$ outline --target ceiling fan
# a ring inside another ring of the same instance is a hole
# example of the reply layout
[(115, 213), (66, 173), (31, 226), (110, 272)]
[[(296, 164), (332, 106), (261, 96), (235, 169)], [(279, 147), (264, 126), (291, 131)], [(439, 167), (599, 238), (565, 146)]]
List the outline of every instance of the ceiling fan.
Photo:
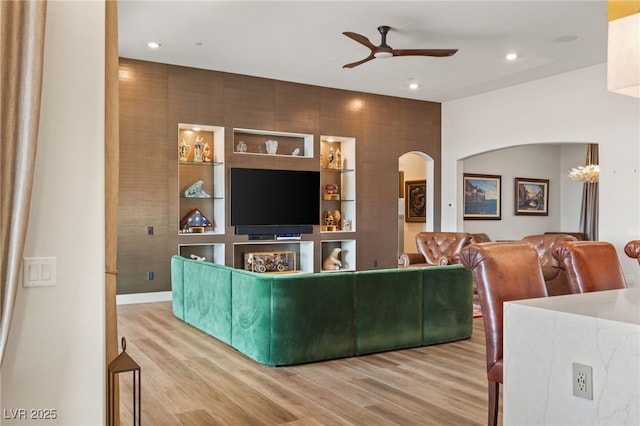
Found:
[(393, 49), (386, 44), (386, 39), (390, 26), (379, 26), (378, 29), (381, 35), (381, 42), (379, 46), (373, 45), (365, 36), (352, 32), (343, 32), (343, 34), (370, 49), (371, 53), (365, 59), (352, 63), (344, 65), (343, 68), (352, 68), (376, 58), (387, 58), (395, 56), (423, 56), (444, 57), (454, 55), (459, 49)]

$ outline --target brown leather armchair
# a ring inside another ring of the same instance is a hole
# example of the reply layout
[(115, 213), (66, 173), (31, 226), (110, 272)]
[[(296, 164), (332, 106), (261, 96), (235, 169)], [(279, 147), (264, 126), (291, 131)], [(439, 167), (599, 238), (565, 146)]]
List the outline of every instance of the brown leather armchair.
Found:
[(640, 240), (632, 240), (627, 243), (624, 248), (624, 251), (627, 256), (633, 259), (637, 259), (637, 260), (640, 265)]
[(460, 264), (460, 255), (462, 248), (470, 243), (471, 234), (467, 233), (447, 232), (421, 232), (416, 235), (416, 242), (418, 253), (405, 253), (400, 256), (400, 266), (405, 267), (428, 266), (452, 264)]
[(499, 402), (499, 384), (503, 382), (503, 302), (547, 296), (546, 286), (538, 259), (537, 253), (528, 242), (493, 242), (469, 245), (462, 250), (461, 262), (466, 268), (471, 270), (476, 284), (483, 314), (486, 342), (486, 358), (489, 400), (488, 425), (497, 425)]
[(622, 268), (614, 246), (610, 243), (597, 241), (575, 241), (571, 242), (558, 243), (554, 248), (552, 254), (566, 272), (569, 285), (572, 293), (581, 293), (605, 290), (622, 289), (627, 287)]
[(475, 234), (471, 234), (471, 243), (477, 243), (490, 242), (492, 241), (490, 237), (485, 233), (473, 233)]
[(531, 243), (538, 254), (538, 258), (543, 274), (547, 288), (548, 295), (553, 296), (571, 293), (567, 279), (566, 274), (552, 254), (553, 247), (559, 242), (576, 241), (576, 237), (568, 234), (545, 233), (545, 234), (525, 236), (521, 240)]

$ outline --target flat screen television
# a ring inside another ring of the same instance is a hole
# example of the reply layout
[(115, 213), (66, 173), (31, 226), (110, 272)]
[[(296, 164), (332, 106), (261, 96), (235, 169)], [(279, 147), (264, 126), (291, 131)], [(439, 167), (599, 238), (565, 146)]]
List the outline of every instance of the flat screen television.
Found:
[(320, 225), (320, 173), (316, 171), (260, 169), (250, 168), (230, 168), (230, 225), (236, 227), (236, 234), (255, 234), (308, 233), (312, 232), (312, 225)]

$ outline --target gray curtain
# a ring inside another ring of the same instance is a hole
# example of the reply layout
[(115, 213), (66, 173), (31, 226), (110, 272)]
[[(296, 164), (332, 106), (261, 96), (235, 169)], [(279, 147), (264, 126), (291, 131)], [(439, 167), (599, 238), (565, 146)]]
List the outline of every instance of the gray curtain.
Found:
[[(599, 211), (598, 204), (599, 182), (593, 183), (583, 183), (583, 192), (580, 219), (580, 230), (585, 236), (585, 240), (598, 241), (598, 213)], [(598, 144), (589, 144), (588, 149), (586, 163), (587, 165), (592, 164), (599, 165), (598, 150)]]
[(47, 1), (1, 1), (0, 6), (0, 179), (0, 310), (0, 368), (3, 361), (14, 308), (27, 230), (36, 154), (41, 98), (46, 12)]

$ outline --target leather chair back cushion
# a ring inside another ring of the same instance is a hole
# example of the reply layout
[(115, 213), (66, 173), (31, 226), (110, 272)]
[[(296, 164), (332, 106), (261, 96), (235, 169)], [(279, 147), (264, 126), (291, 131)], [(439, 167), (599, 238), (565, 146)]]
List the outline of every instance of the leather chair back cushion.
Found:
[(566, 234), (545, 234), (541, 235), (532, 235), (521, 238), (522, 240), (531, 243), (537, 252), (538, 254), (540, 264), (543, 268), (548, 267), (559, 267), (558, 261), (552, 256), (552, 250), (556, 243), (561, 242), (574, 241), (578, 240), (574, 236)]
[(421, 232), (416, 235), (416, 243), (419, 253), (423, 255), (427, 264), (437, 265), (456, 264), (460, 264), (460, 254), (463, 247), (469, 244), (471, 237), (470, 233), (444, 232)]
[(553, 250), (553, 255), (560, 263), (566, 273), (572, 293), (580, 293), (604, 290), (621, 289), (627, 287), (623, 272), (614, 246), (607, 242), (585, 241), (559, 243)]
[(547, 297), (547, 292), (540, 266), (537, 260), (537, 253), (528, 242), (492, 242), (486, 243), (469, 245), (463, 249), (461, 259), (462, 264), (472, 271), (482, 308), (486, 337), (487, 370), (490, 381), (502, 382), (502, 374), (501, 361), (503, 357), (503, 302), (508, 301), (541, 297)]

